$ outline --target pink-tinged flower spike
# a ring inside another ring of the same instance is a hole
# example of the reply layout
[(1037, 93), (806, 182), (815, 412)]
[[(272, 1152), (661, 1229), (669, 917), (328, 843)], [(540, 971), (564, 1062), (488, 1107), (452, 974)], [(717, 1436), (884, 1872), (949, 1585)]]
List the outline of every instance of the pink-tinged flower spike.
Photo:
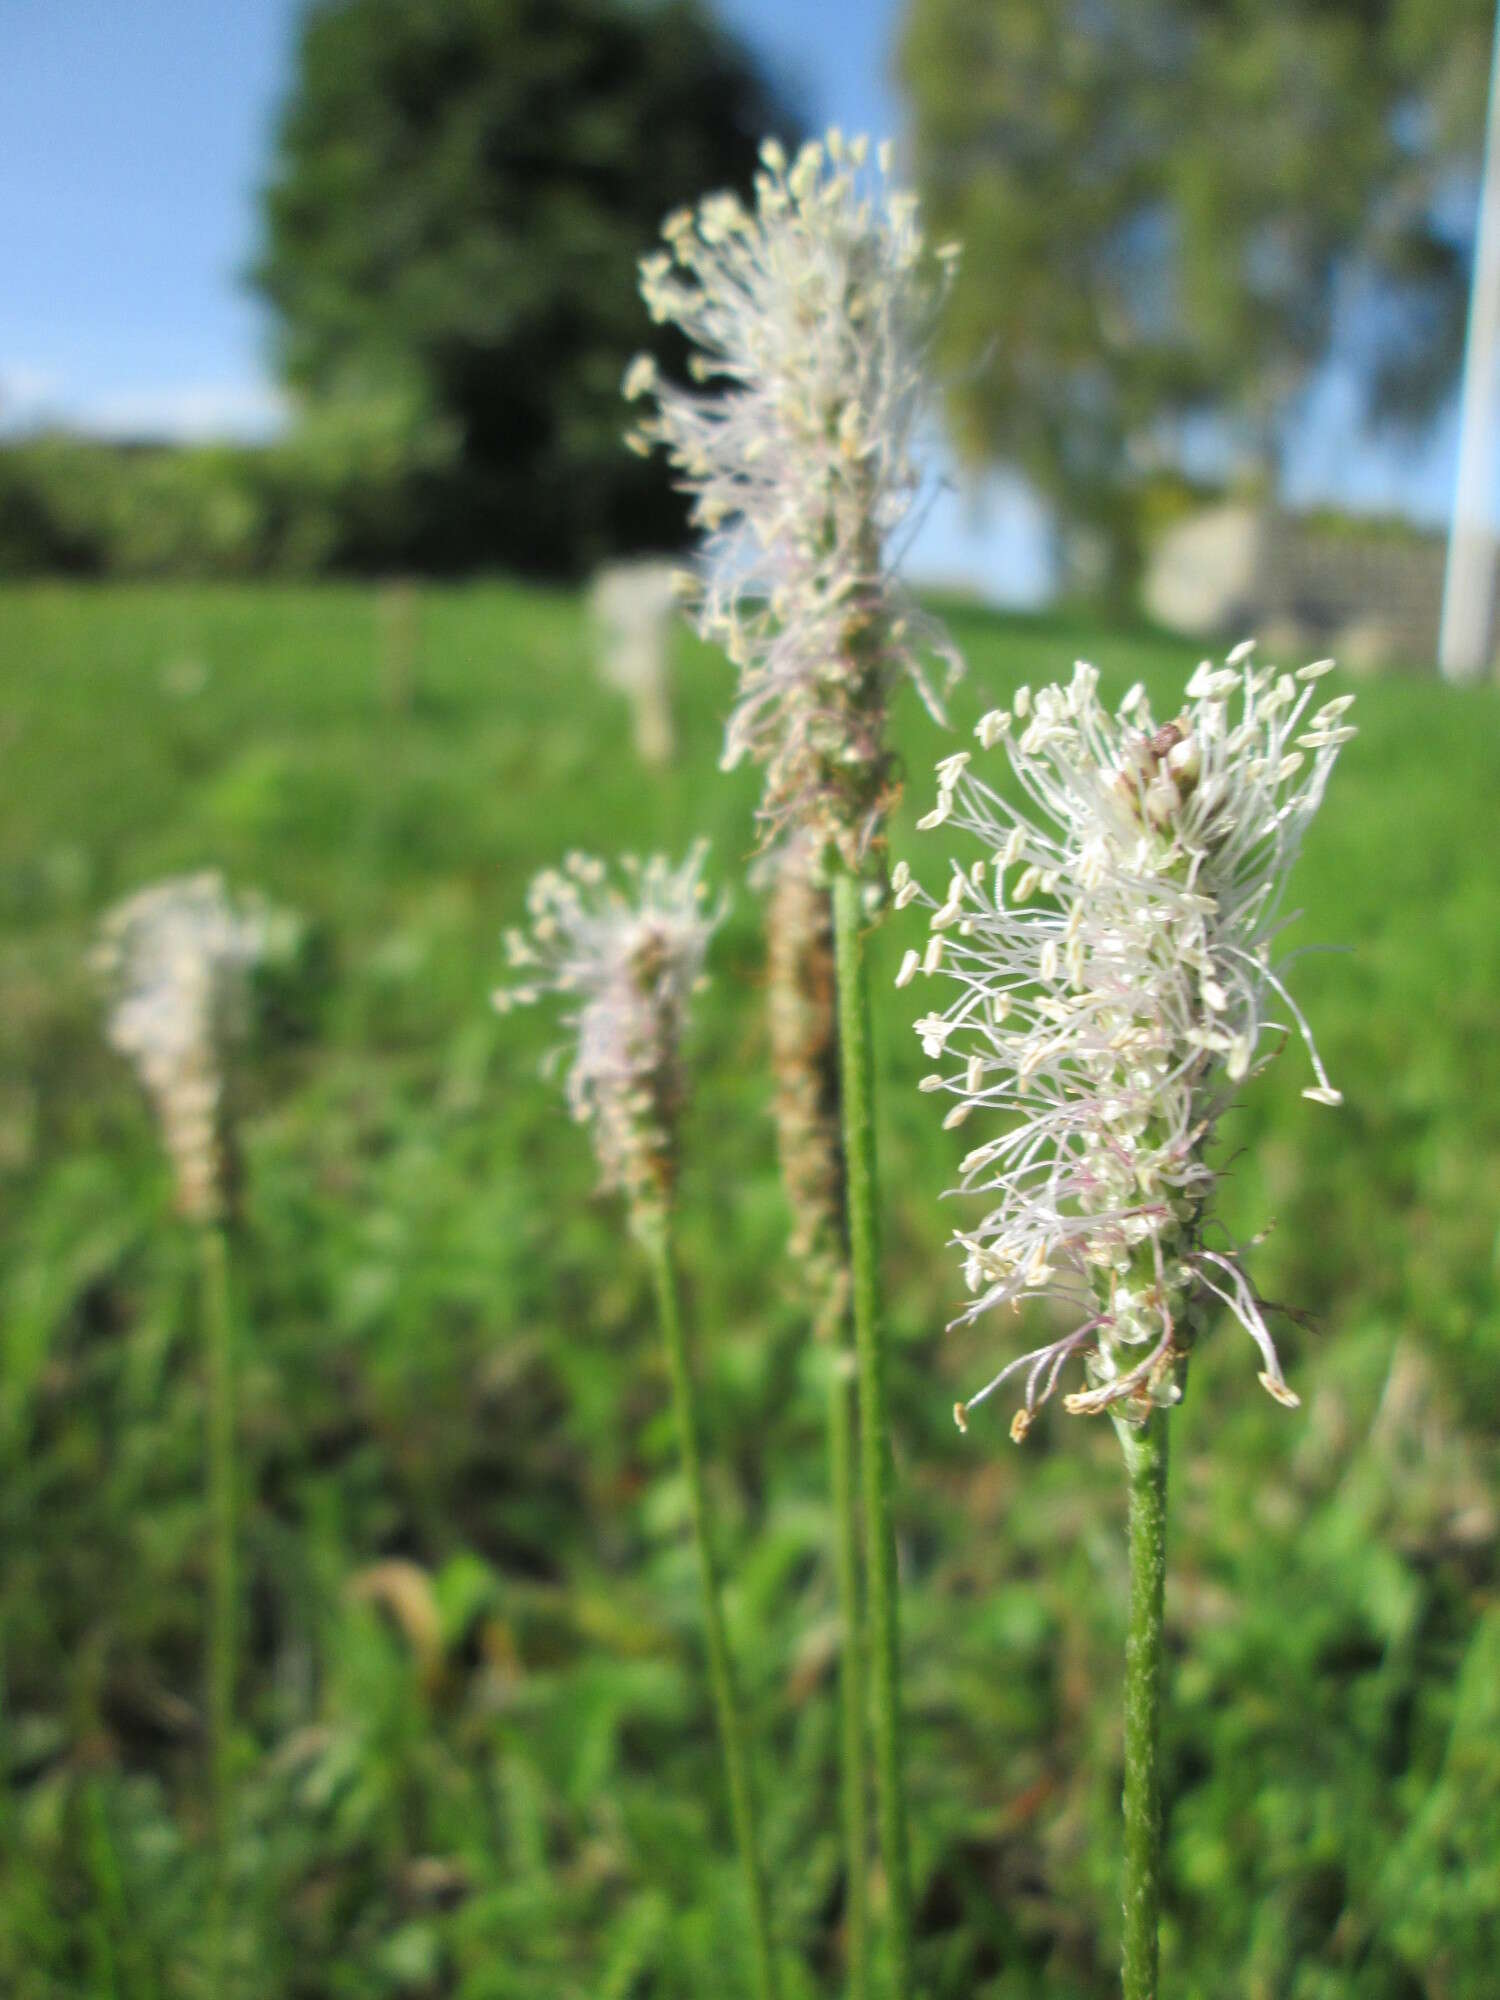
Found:
[(623, 859), (613, 885), (602, 862), (571, 854), (561, 870), (538, 874), (528, 892), (530, 931), (505, 934), (506, 957), (522, 983), (498, 990), (493, 999), (501, 1012), (557, 993), (570, 1004), (564, 1019), (575, 1037), (565, 1090), (574, 1118), (590, 1126), (605, 1189), (624, 1192), (636, 1222), (668, 1202), (675, 1177), (677, 1126), (684, 1090), (680, 1051), (691, 996), (702, 980), (707, 945), (723, 911), (710, 908), (702, 871), (707, 845), (699, 842), (675, 869), (662, 857)]
[(220, 1217), (228, 1196), (228, 1136), (224, 1120), (225, 1057), (249, 1027), (251, 978), (283, 921), (258, 898), (232, 898), (219, 875), (212, 872), (167, 880), (133, 895), (106, 915), (93, 959), (111, 997), (106, 1029), (109, 1042), (134, 1065), (154, 1106), (176, 1177), (178, 1208), (188, 1217), (205, 1223)]
[(566, 1090), (575, 1118), (590, 1125), (605, 1187), (625, 1193), (633, 1235), (650, 1267), (668, 1368), (702, 1595), (710, 1678), (718, 1720), (731, 1815), (745, 1880), (754, 1982), (758, 2000), (777, 2000), (779, 1985), (751, 1762), (725, 1621), (695, 1382), (677, 1278), (672, 1207), (678, 1120), (684, 1089), (680, 1050), (691, 996), (702, 978), (707, 946), (721, 913), (710, 909), (702, 874), (705, 846), (700, 842), (677, 868), (660, 858), (622, 861), (618, 883), (611, 885), (602, 864), (577, 854), (535, 879), (529, 892), (530, 930), (506, 935), (508, 959), (525, 981), (493, 996), (501, 1011), (557, 993), (570, 1005), (564, 1018), (576, 1037)]
[(688, 578), (701, 636), (724, 647), (740, 674), (739, 698), (727, 728), (724, 768), (751, 757), (767, 769), (762, 818), (766, 836), (809, 824), (857, 866), (878, 830), (893, 787), (884, 720), (893, 686), (910, 676), (935, 715), (942, 713), (922, 658), (936, 652), (955, 674), (958, 656), (903, 594), (888, 553), (920, 490), (915, 452), (926, 409), (923, 354), (957, 251), (925, 252), (914, 196), (889, 185), (887, 148), (869, 165), (866, 142), (830, 134), (789, 161), (774, 140), (763, 146), (753, 209), (724, 193), (669, 218), (662, 231), (669, 248), (643, 260), (642, 293), (656, 322), (675, 324), (691, 343), (696, 392), (665, 381), (649, 356), (631, 365), (624, 392), (653, 402), (630, 441), (638, 449), (666, 448), (706, 538), (702, 579)]
[(1350, 727), (1347, 695), (1310, 709), (1326, 660), (1289, 674), (1254, 666), (1248, 645), (1194, 671), (1182, 710), (1159, 727), (1139, 686), (1111, 717), (1097, 700), (1095, 669), (1080, 662), (1069, 686), (1017, 692), (1011, 711), (987, 714), (976, 731), (983, 751), (1003, 746), (1027, 805), (1011, 806), (962, 752), (938, 766), (938, 803), (920, 824), (979, 844), (979, 858), (955, 858), (941, 902), (928, 898), (902, 866), (895, 873), (896, 904), (920, 898), (932, 911), (926, 952), (907, 952), (898, 980), (941, 978), (956, 997), (915, 1024), (927, 1055), (941, 1065), (921, 1086), (952, 1099), (944, 1125), (987, 1128), (962, 1163), (959, 1191), (997, 1199), (976, 1228), (955, 1233), (974, 1302), (959, 1322), (1045, 1292), (1072, 1309), (1077, 1322), (1065, 1336), (1011, 1360), (957, 1412), (959, 1421), (1014, 1375), (1025, 1381), (1012, 1435), (1021, 1437), (1075, 1355), (1087, 1362), (1088, 1386), (1064, 1398), (1068, 1410), (1144, 1419), (1153, 1403), (1175, 1402), (1197, 1321), (1212, 1300), (1226, 1305), (1257, 1344), (1264, 1388), (1293, 1406), (1260, 1301), (1236, 1256), (1204, 1240), (1216, 1176), (1206, 1157), (1217, 1121), (1242, 1082), (1282, 1046), (1261, 1053), (1269, 1030), (1302, 1036), (1316, 1081), (1303, 1095), (1337, 1105), (1307, 1025), (1272, 961), (1287, 876)]

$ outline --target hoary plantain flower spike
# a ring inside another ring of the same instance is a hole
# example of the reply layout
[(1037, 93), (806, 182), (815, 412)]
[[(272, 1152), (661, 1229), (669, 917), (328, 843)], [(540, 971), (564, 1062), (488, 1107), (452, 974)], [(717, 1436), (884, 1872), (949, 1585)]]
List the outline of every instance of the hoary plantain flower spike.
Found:
[(937, 653), (956, 674), (958, 655), (904, 594), (888, 553), (921, 488), (915, 453), (926, 410), (924, 354), (957, 251), (925, 251), (913, 195), (889, 185), (887, 148), (871, 164), (865, 142), (830, 134), (789, 161), (774, 140), (763, 146), (753, 208), (724, 193), (667, 219), (664, 249), (642, 261), (641, 290), (654, 320), (677, 326), (690, 342), (696, 391), (666, 381), (648, 355), (631, 364), (624, 391), (651, 404), (629, 441), (642, 452), (664, 446), (706, 539), (701, 576), (686, 579), (701, 636), (725, 648), (741, 679), (722, 758), (726, 770), (748, 756), (766, 768), (762, 821), (767, 837), (808, 824), (857, 867), (877, 835), (894, 785), (884, 726), (889, 697), (900, 678), (911, 677), (934, 715), (942, 712), (923, 659)]
[(175, 1175), (179, 1211), (204, 1223), (220, 1218), (228, 1201), (230, 1144), (224, 1105), (226, 1058), (249, 1028), (251, 979), (273, 939), (278, 917), (260, 898), (231, 896), (218, 873), (208, 872), (164, 881), (134, 894), (105, 915), (94, 957), (110, 998), (106, 1027), (108, 1041), (135, 1066), (156, 1113)]
[(678, 1122), (684, 1094), (681, 1047), (691, 997), (702, 981), (707, 945), (722, 912), (710, 908), (702, 872), (707, 844), (699, 842), (677, 868), (660, 857), (623, 860), (613, 883), (602, 863), (581, 854), (568, 855), (562, 870), (547, 870), (535, 877), (528, 894), (529, 930), (505, 933), (506, 958), (520, 980), (494, 994), (500, 1012), (556, 993), (569, 1003), (564, 1019), (573, 1036), (565, 1093), (574, 1118), (589, 1125), (605, 1189), (624, 1193), (634, 1222), (643, 1224), (669, 1201), (675, 1177)]
[(806, 830), (790, 838), (765, 859), (770, 871), (768, 919), (769, 1024), (774, 1080), (774, 1107), (782, 1178), (793, 1223), (790, 1251), (805, 1271), (816, 1306), (815, 1326), (821, 1338), (835, 1338), (846, 1311), (848, 1283), (843, 1234), (844, 1199), (836, 1022), (836, 988), (831, 904), (815, 838)]
[(1258, 1346), (1266, 1391), (1293, 1406), (1265, 1315), (1234, 1246), (1207, 1238), (1216, 1176), (1207, 1156), (1217, 1121), (1245, 1079), (1279, 1051), (1293, 1027), (1305, 1043), (1315, 1081), (1303, 1094), (1319, 1104), (1338, 1104), (1304, 1019), (1272, 959), (1287, 876), (1350, 727), (1346, 694), (1313, 706), (1328, 660), (1289, 674), (1254, 666), (1248, 644), (1193, 673), (1182, 709), (1159, 726), (1138, 686), (1111, 716), (1098, 701), (1096, 670), (1079, 662), (1069, 686), (1017, 691), (1010, 711), (987, 714), (976, 729), (982, 753), (1001, 747), (1026, 803), (1012, 806), (965, 751), (939, 764), (937, 805), (919, 824), (953, 839), (950, 883), (937, 903), (899, 865), (893, 877), (897, 907), (918, 898), (932, 910), (926, 950), (906, 952), (897, 984), (935, 977), (954, 997), (915, 1024), (927, 1056), (940, 1065), (921, 1085), (952, 1100), (944, 1125), (983, 1127), (961, 1167), (960, 1190), (995, 1202), (976, 1227), (955, 1233), (973, 1303), (959, 1321), (1049, 1293), (1076, 1322), (1062, 1337), (1012, 1359), (957, 1412), (959, 1421), (1014, 1375), (1025, 1379), (1012, 1434), (1020, 1438), (1074, 1356), (1085, 1361), (1089, 1385), (1064, 1397), (1068, 1410), (1142, 1420), (1153, 1404), (1177, 1401), (1196, 1326), (1215, 1301), (1227, 1306)]

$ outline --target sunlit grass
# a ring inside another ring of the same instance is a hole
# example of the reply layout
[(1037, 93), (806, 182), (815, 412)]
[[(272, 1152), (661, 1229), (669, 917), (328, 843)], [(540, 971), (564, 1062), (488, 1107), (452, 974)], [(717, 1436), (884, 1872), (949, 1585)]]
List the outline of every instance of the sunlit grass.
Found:
[[(262, 1750), (244, 1785), (238, 1907), (268, 1994), (693, 1995), (716, 1992), (738, 1895), (695, 1653), (696, 1589), (648, 1296), (538, 1067), (547, 1025), (494, 1019), (485, 1002), (528, 877), (566, 847), (681, 851), (700, 828), (714, 836), (716, 876), (738, 872), (757, 778), (715, 771), (728, 671), (684, 638), (679, 763), (643, 774), (623, 701), (594, 683), (579, 604), (497, 585), (422, 594), (411, 713), (388, 710), (373, 591), (69, 588), (0, 592), (0, 1432), (8, 1807), (0, 1831), (0, 1984), (21, 1996), (175, 1993), (171, 1969), (202, 1924), (207, 1847), (200, 1819), (201, 1402), (188, 1267), (160, 1219), (167, 1191), (145, 1108), (103, 1046), (83, 954), (101, 908), (152, 876), (212, 864), (314, 920), (327, 977), (287, 992), (244, 1123), (248, 1244), (241, 1384), (246, 1604), (245, 1726)], [(1228, 1143), (1254, 1137), (1225, 1190), (1236, 1227), (1277, 1226), (1256, 1256), (1262, 1290), (1315, 1313), (1282, 1347), (1303, 1413), (1268, 1406), (1245, 1337), (1225, 1324), (1204, 1345), (1174, 1437), (1174, 1719), (1166, 1965), (1172, 1990), (1376, 2000), (1485, 1989), (1500, 1770), (1480, 1695), (1496, 1640), (1481, 1611), (1494, 1557), (1500, 1357), (1494, 1262), (1500, 1191), (1500, 872), (1495, 865), (1500, 698), (1410, 677), (1361, 688), (1359, 726), (1298, 873), (1307, 936), (1350, 947), (1303, 963), (1297, 982), (1346, 1108), (1308, 1117), (1292, 1057), (1262, 1087)], [(895, 1422), (903, 1497), (912, 1812), (923, 1963), (935, 1996), (1112, 1993), (1118, 1768), (1113, 1684), (1125, 1605), (1115, 1440), (1058, 1414), (1014, 1449), (1000, 1420), (957, 1437), (950, 1406), (984, 1372), (987, 1332), (941, 1333), (962, 1292), (937, 1203), (957, 1150), (914, 1081), (926, 1064), (886, 983), (921, 924), (909, 911), (873, 941)], [(767, 1101), (758, 910), (738, 897), (703, 1008), (680, 1216), (721, 1518), (734, 1559), (728, 1605), (767, 1775), (767, 1840), (781, 1932), (816, 1969), (838, 1869), (835, 1579), (828, 1573), (823, 1391), (790, 1273)], [(1113, 697), (1138, 675), (1165, 694), (1195, 651), (1151, 636), (960, 613), (959, 730), (1010, 688), (1094, 658)], [(896, 732), (916, 776), (894, 838), (903, 852), (943, 741), (906, 701)], [(408, 1565), (404, 1597), (358, 1585), (390, 1561)]]

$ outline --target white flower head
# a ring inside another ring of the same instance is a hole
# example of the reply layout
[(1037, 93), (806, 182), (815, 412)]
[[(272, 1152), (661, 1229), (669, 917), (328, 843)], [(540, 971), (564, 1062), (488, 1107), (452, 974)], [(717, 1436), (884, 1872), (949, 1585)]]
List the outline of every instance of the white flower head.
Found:
[(1154, 1402), (1175, 1402), (1196, 1324), (1215, 1299), (1228, 1306), (1259, 1347), (1265, 1389), (1292, 1405), (1262, 1306), (1234, 1253), (1207, 1244), (1203, 1231), (1216, 1177), (1205, 1156), (1217, 1122), (1243, 1080), (1273, 1054), (1267, 1035), (1300, 1034), (1316, 1080), (1306, 1097), (1338, 1104), (1304, 1020), (1272, 961), (1286, 879), (1342, 744), (1351, 736), (1346, 695), (1312, 706), (1325, 662), (1292, 675), (1258, 667), (1240, 647), (1224, 667), (1199, 666), (1178, 715), (1159, 727), (1139, 686), (1112, 716), (1099, 704), (1095, 669), (1079, 662), (1070, 685), (1046, 688), (984, 718), (975, 734), (991, 755), (1001, 745), (1025, 804), (1013, 806), (974, 764), (950, 760), (939, 770), (940, 811), (928, 822), (978, 843), (980, 859), (954, 860), (942, 901), (921, 893), (939, 949), (921, 964), (955, 995), (917, 1024), (929, 1057), (945, 1065), (923, 1085), (953, 1100), (945, 1122), (977, 1140), (963, 1161), (959, 1190), (996, 1201), (975, 1229), (956, 1233), (973, 1302), (960, 1320), (1047, 1291), (1078, 1315), (1063, 1338), (1013, 1359), (957, 1412), (960, 1419), (1012, 1376), (1024, 1374), (1024, 1399), (1012, 1430), (1020, 1437), (1074, 1355), (1087, 1361), (1089, 1387), (1064, 1397), (1070, 1411), (1144, 1418)]
[(232, 898), (218, 873), (208, 872), (165, 881), (134, 894), (105, 915), (94, 957), (111, 1000), (105, 1028), (109, 1042), (134, 1065), (155, 1109), (175, 1172), (180, 1210), (195, 1219), (209, 1220), (220, 1213), (227, 1194), (223, 1109), (225, 1056), (249, 1026), (251, 977), (273, 938), (274, 913), (257, 897)]
[(506, 933), (505, 950), (520, 983), (495, 992), (495, 1004), (502, 1012), (556, 993), (569, 1002), (565, 1020), (574, 1037), (565, 1093), (574, 1118), (590, 1126), (604, 1188), (623, 1190), (636, 1217), (668, 1199), (675, 1175), (676, 1130), (684, 1091), (680, 1052), (691, 996), (701, 982), (708, 943), (723, 911), (710, 908), (702, 872), (707, 843), (698, 843), (675, 869), (664, 858), (624, 859), (612, 883), (603, 864), (579, 853), (535, 878), (528, 893), (529, 930)]
[(667, 382), (647, 357), (628, 371), (625, 393), (652, 401), (631, 442), (644, 451), (663, 445), (692, 497), (692, 520), (708, 539), (696, 612), (700, 635), (725, 648), (741, 679), (725, 742), (726, 769), (749, 756), (767, 768), (762, 816), (768, 835), (808, 824), (856, 863), (877, 833), (892, 787), (884, 714), (895, 683), (909, 675), (935, 714), (940, 708), (921, 661), (935, 651), (957, 672), (957, 655), (906, 599), (891, 570), (889, 547), (920, 492), (914, 451), (926, 410), (924, 354), (954, 253), (925, 251), (914, 196), (888, 185), (885, 154), (872, 166), (864, 142), (832, 135), (788, 160), (774, 141), (765, 145), (752, 208), (723, 193), (668, 219), (663, 232), (669, 248), (643, 260), (641, 290), (655, 321), (676, 325), (691, 343), (695, 391)]

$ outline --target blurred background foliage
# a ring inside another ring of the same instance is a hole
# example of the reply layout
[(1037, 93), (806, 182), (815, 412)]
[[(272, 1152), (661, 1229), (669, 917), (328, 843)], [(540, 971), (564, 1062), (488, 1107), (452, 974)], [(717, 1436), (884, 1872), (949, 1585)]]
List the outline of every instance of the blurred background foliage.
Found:
[[(47, 436), (0, 442), (0, 571), (158, 575), (507, 570), (571, 577), (612, 554), (679, 543), (684, 517), (664, 470), (621, 451), (620, 375), (650, 333), (635, 291), (635, 267), (669, 210), (717, 185), (746, 186), (760, 134), (798, 135), (800, 109), (697, 0), (321, 0), (307, 7), (261, 193), (261, 250), (248, 277), (268, 306), (292, 421), (269, 443), (241, 448), (110, 444)], [(1375, 429), (1420, 436), (1453, 390), (1462, 333), (1491, 16), (1487, 0), (1066, 0), (908, 0), (897, 60), (910, 118), (908, 157), (935, 234), (967, 245), (938, 356), (955, 459), (971, 475), (998, 464), (1020, 473), (1053, 514), (1065, 591), (1129, 605), (1153, 534), (1225, 488), (1272, 500), (1312, 382), (1335, 360)]]
[(1016, 463), (1091, 548), (1085, 564), (1116, 603), (1128, 600), (1138, 578), (1153, 491), (1192, 470), (1272, 493), (1302, 392), (1336, 340), (1356, 367), (1367, 416), (1384, 423), (1425, 423), (1456, 381), (1468, 300), (1467, 207), (1456, 201), (1472, 173), (1483, 125), (1493, 8), (1481, 0), (1054, 0), (911, 0), (900, 63), (914, 118), (915, 175), (935, 232), (962, 240), (966, 252), (942, 337), (954, 441), (968, 461)]
[[(596, 683), (584, 608), (571, 596), (506, 586), (416, 591), (402, 620), (411, 656), (393, 681), (380, 595), (358, 587), (95, 589), (43, 584), (0, 591), (0, 700), (9, 775), (0, 807), (0, 1581), (4, 1674), (0, 1804), (0, 1989), (23, 2000), (192, 2000), (204, 1991), (202, 1372), (192, 1269), (145, 1104), (103, 1038), (84, 956), (99, 908), (145, 878), (211, 861), (307, 915), (316, 947), (244, 1081), (245, 1208), (238, 1236), (245, 1605), (234, 1953), (242, 1991), (281, 2000), (695, 2000), (738, 1991), (739, 1902), (701, 1659), (693, 1568), (646, 1285), (542, 1063), (552, 1027), (485, 1004), (530, 873), (569, 846), (682, 848), (701, 829), (735, 898), (700, 1014), (683, 1194), (684, 1249), (729, 1566), (731, 1619), (753, 1706), (777, 1913), (793, 2000), (840, 1990), (834, 1616), (818, 1367), (790, 1272), (768, 1112), (759, 909), (742, 885), (755, 776), (714, 771), (729, 669), (684, 637), (677, 648), (681, 761), (647, 781), (629, 753), (625, 699)], [(1255, 1257), (1263, 1290), (1314, 1315), (1283, 1350), (1305, 1407), (1291, 1416), (1258, 1391), (1249, 1343), (1223, 1325), (1196, 1358), (1175, 1454), (1166, 1991), (1261, 2000), (1471, 2000), (1492, 1984), (1497, 1877), (1500, 1080), (1500, 880), (1477, 829), (1492, 816), (1497, 695), (1397, 679), (1375, 685), (1293, 891), (1303, 939), (1353, 948), (1300, 961), (1297, 981), (1347, 1106), (1315, 1110), (1290, 1051), (1226, 1134), (1230, 1224), (1273, 1230)], [(932, 2000), (1104, 2000), (1115, 1991), (1123, 1497), (1113, 1437), (1055, 1412), (1018, 1451), (999, 1412), (959, 1438), (950, 1408), (1024, 1328), (942, 1332), (962, 1296), (940, 1199), (957, 1155), (925, 1096), (907, 994), (879, 1010), (921, 1962)], [(961, 731), (1000, 693), (1097, 657), (1113, 696), (1141, 674), (1165, 702), (1193, 655), (1148, 633), (959, 611)], [(894, 844), (941, 877), (916, 777)], [(906, 702), (898, 741), (914, 773), (951, 744)], [(878, 936), (877, 996), (914, 936), (904, 915)]]
[(266, 245), (255, 280), (274, 310), (285, 380), (313, 406), (363, 400), (380, 384), (403, 385), (449, 441), (444, 458), (411, 471), (415, 490), (382, 542), (372, 521), (339, 552), (347, 560), (452, 569), (502, 561), (529, 572), (580, 571), (612, 552), (666, 543), (682, 534), (682, 514), (660, 469), (621, 451), (620, 375), (646, 338), (635, 273), (667, 213), (701, 189), (748, 186), (760, 137), (789, 123), (745, 53), (689, 0), (638, 8), (610, 0), (341, 0), (309, 11), (264, 201)]
[(0, 574), (55, 569), (134, 575), (505, 567), (575, 576), (609, 554), (680, 541), (685, 515), (663, 470), (622, 450), (622, 372), (652, 335), (637, 294), (636, 269), (669, 210), (715, 186), (747, 188), (761, 136), (798, 127), (737, 42), (692, 0), (324, 0), (307, 8), (262, 197), (263, 247), (252, 280), (273, 310), (279, 366), (297, 413), (288, 435), (264, 447), (133, 449), (50, 436), (0, 448)]

